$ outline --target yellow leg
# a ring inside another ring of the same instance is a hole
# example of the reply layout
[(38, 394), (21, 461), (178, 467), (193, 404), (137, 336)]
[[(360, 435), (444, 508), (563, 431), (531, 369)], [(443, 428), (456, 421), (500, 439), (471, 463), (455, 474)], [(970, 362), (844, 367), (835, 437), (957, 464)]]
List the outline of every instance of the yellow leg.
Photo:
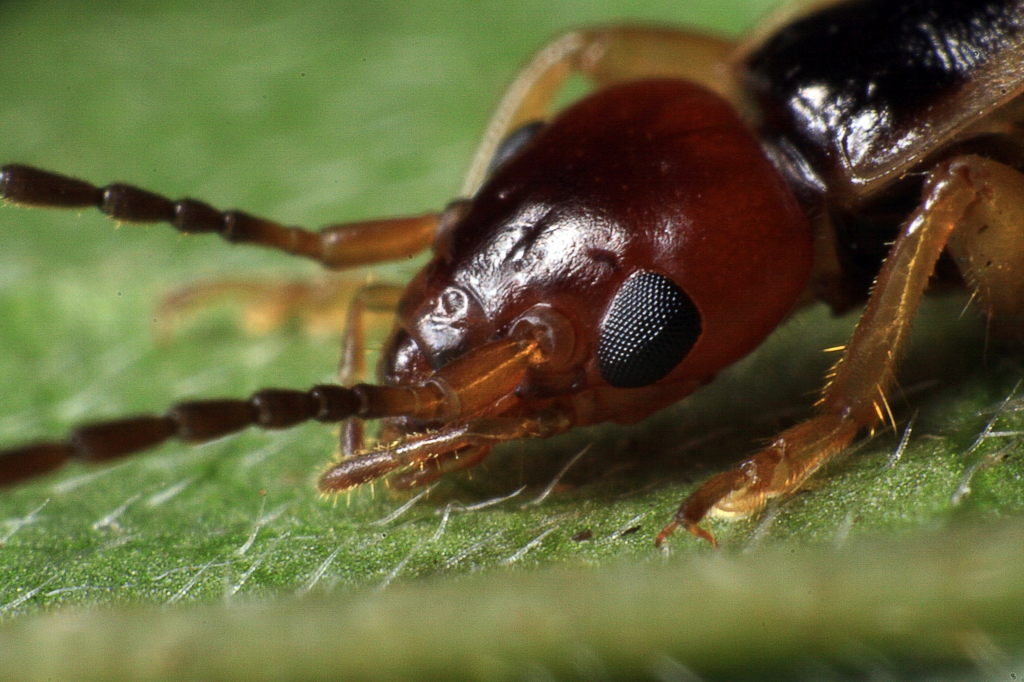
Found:
[(394, 316), (405, 287), (383, 283), (365, 284), (354, 293), (348, 306), (344, 328), (341, 359), (339, 367), (339, 381), (346, 386), (365, 379), (367, 375), (365, 359), (366, 351), (366, 318), (372, 314)]
[[(366, 317), (373, 313), (394, 315), (404, 288), (387, 284), (366, 284), (355, 293), (348, 307), (342, 343), (342, 351), (338, 374), (340, 383), (345, 386), (350, 386), (367, 378), (366, 359)], [(364, 424), (360, 419), (350, 418), (342, 425), (341, 446), (342, 456), (347, 457), (365, 449), (365, 431)]]
[[(732, 470), (714, 477), (683, 502), (673, 520), (658, 535), (659, 544), (681, 525), (697, 536), (714, 543), (714, 537), (698, 525), (707, 514), (731, 517), (747, 516), (761, 508), (767, 500), (794, 492), (820, 467), (842, 452), (860, 431), (893, 420), (886, 396), (894, 380), (894, 368), (906, 343), (910, 326), (936, 262), (949, 242), (962, 252), (960, 260), (975, 263), (965, 274), (995, 287), (996, 293), (1008, 288), (1021, 291), (1023, 269), (988, 277), (975, 262), (979, 254), (999, 248), (973, 235), (985, 235), (994, 228), (1005, 233), (1003, 244), (1023, 240), (1024, 222), (1016, 218), (1024, 216), (1024, 175), (998, 163), (973, 155), (948, 160), (932, 171), (924, 188), (922, 203), (906, 223), (889, 254), (842, 360), (833, 369), (819, 406), (819, 415), (780, 434), (770, 446), (738, 464)], [(998, 293), (986, 294), (987, 300), (1000, 300)], [(1001, 276), (1007, 286), (998, 286)]]
[(575, 74), (583, 75), (599, 86), (646, 77), (677, 77), (701, 84), (740, 105), (739, 91), (730, 75), (726, 60), (735, 45), (725, 39), (674, 29), (636, 26), (615, 26), (576, 30), (558, 37), (538, 52), (509, 87), (490, 121), (464, 182), (462, 196), (471, 196), (483, 181), (491, 159), (500, 142), (512, 131), (527, 122), (545, 119), (554, 100), (570, 77)]
[(973, 184), (987, 188), (986, 201), (979, 202), (970, 209), (968, 224), (951, 234), (948, 249), (974, 293), (974, 299), (989, 318), (991, 332), (1019, 343), (1024, 341), (1024, 175), (1009, 167), (980, 159), (965, 168)]
[(181, 288), (164, 297), (158, 307), (155, 326), (157, 334), (162, 338), (171, 337), (179, 326), (190, 318), (222, 303), (240, 305), (242, 325), (252, 334), (264, 334), (294, 320), (299, 322), (313, 335), (342, 335), (351, 316), (349, 311), (362, 292), (369, 287), (397, 289), (393, 285), (367, 284), (366, 276), (323, 276), (310, 281), (260, 281), (255, 279), (215, 280)]

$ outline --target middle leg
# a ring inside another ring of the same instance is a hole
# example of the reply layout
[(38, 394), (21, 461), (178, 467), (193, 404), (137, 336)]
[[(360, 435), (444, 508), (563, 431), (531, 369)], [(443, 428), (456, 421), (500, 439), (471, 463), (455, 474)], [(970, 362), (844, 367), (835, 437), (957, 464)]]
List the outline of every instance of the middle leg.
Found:
[(366, 274), (361, 276), (335, 275), (324, 275), (308, 281), (299, 280), (225, 279), (201, 282), (176, 289), (161, 299), (156, 312), (155, 328), (157, 336), (162, 339), (171, 339), (180, 325), (205, 311), (222, 304), (230, 304), (239, 308), (241, 325), (250, 334), (263, 335), (292, 322), (300, 323), (304, 330), (315, 336), (330, 335), (344, 336), (351, 306), (366, 286), (386, 286), (367, 283)]

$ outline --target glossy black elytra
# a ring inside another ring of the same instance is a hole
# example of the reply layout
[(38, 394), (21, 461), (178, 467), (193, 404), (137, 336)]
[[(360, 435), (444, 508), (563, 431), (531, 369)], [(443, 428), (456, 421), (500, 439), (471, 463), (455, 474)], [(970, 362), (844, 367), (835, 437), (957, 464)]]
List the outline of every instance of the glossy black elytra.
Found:
[[(396, 306), (399, 320), (386, 347), (378, 384), (324, 385), (305, 391), (266, 389), (245, 400), (203, 400), (176, 405), (166, 414), (83, 426), (65, 440), (0, 451), (0, 482), (11, 483), (54, 469), (70, 459), (100, 461), (125, 456), (175, 437), (198, 443), (254, 425), (281, 429), (309, 419), (346, 423), (343, 457), (321, 477), (321, 490), (342, 490), (388, 474), (396, 487), (422, 484), (480, 461), (498, 441), (557, 434), (575, 425), (637, 421), (700, 387), (758, 345), (795, 307), (820, 298), (839, 310), (867, 301), (863, 316), (824, 392), (817, 414), (781, 434), (770, 446), (707, 482), (685, 502), (657, 539), (662, 542), (678, 525), (711, 540), (699, 523), (707, 514), (749, 515), (770, 498), (790, 493), (862, 432), (890, 419), (886, 397), (910, 321), (941, 256), (957, 265), (952, 282), (969, 285), (995, 324), (1019, 334), (1024, 297), (1024, 243), (1024, 152), (1020, 138), (1024, 9), (1019, 3), (926, 0), (898, 3), (865, 0), (829, 3), (764, 24), (742, 44), (672, 29), (619, 26), (570, 32), (543, 48), (511, 87), (487, 132), (460, 199), (441, 212), (306, 231), (188, 199), (174, 201), (125, 184), (102, 187), (21, 165), (0, 169), (0, 195), (14, 204), (97, 208), (123, 222), (168, 222), (184, 232), (215, 232), (230, 241), (258, 244), (342, 268), (400, 258), (430, 247), (434, 257), (402, 292), (378, 285), (358, 291), (349, 310), (346, 352), (359, 357), (365, 311)], [(548, 110), (561, 85), (574, 72), (592, 79), (598, 90), (553, 117)], [(384, 419), (380, 444), (365, 448), (360, 425), (366, 419)]]

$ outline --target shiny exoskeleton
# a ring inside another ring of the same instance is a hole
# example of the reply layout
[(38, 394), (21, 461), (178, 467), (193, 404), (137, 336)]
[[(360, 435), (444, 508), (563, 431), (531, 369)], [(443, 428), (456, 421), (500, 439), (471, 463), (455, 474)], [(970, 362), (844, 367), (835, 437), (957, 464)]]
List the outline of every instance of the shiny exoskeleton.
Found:
[[(123, 222), (168, 222), (183, 232), (216, 232), (229, 241), (251, 243), (311, 258), (333, 269), (404, 257), (430, 247), (434, 257), (403, 291), (377, 284), (355, 291), (350, 304), (341, 382), (304, 391), (268, 389), (245, 400), (203, 400), (176, 405), (166, 414), (83, 426), (67, 439), (0, 451), (0, 482), (11, 483), (52, 469), (71, 459), (98, 461), (121, 457), (175, 437), (196, 443), (249, 427), (284, 428), (308, 419), (345, 423), (342, 457), (319, 480), (322, 491), (340, 491), (391, 473), (391, 484), (404, 488), (477, 463), (501, 440), (554, 435), (576, 425), (637, 421), (704, 385), (759, 344), (795, 307), (820, 298), (839, 311), (867, 301), (861, 320), (827, 383), (815, 415), (780, 434), (771, 445), (699, 487), (657, 537), (659, 544), (679, 525), (713, 542), (699, 523), (708, 513), (739, 517), (756, 511), (768, 499), (790, 493), (862, 433), (892, 419), (886, 397), (913, 316), (930, 279), (968, 286), (998, 329), (1024, 336), (1024, 152), (1020, 96), (1024, 89), (1024, 2), (943, 0), (858, 0), (785, 10), (740, 43), (673, 29), (625, 26), (572, 31), (543, 48), (513, 83), (490, 124), (459, 199), (437, 213), (306, 231), (187, 199), (176, 201), (127, 185), (101, 187), (18, 164), (0, 168), (0, 195), (15, 204), (96, 208)], [(361, 371), (364, 313), (396, 307), (399, 320), (385, 347), (378, 384), (354, 383)], [(597, 90), (554, 116), (549, 109), (562, 85), (574, 72), (590, 78)], [(367, 418), (384, 420), (378, 444), (366, 445), (361, 425)]]

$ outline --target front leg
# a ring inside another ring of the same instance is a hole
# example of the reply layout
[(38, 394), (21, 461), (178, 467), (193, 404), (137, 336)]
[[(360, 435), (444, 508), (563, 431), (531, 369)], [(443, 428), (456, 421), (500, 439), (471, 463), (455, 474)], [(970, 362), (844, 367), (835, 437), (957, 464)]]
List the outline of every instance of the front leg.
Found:
[[(1004, 208), (1019, 205), (1024, 194), (1024, 175), (998, 163), (971, 155), (948, 160), (932, 171), (924, 187), (922, 203), (905, 224), (884, 263), (863, 314), (840, 362), (833, 369), (818, 406), (820, 414), (780, 434), (770, 446), (738, 464), (732, 469), (711, 479), (683, 502), (672, 521), (656, 536), (658, 546), (679, 526), (714, 544), (713, 535), (698, 524), (708, 515), (740, 518), (758, 511), (769, 499), (793, 493), (819, 468), (843, 452), (859, 432), (893, 420), (886, 397), (894, 379), (895, 366), (905, 345), (911, 324), (936, 263), (956, 229), (956, 240), (972, 242), (972, 236), (993, 229), (1020, 239), (1021, 227)], [(976, 273), (966, 272), (969, 281), (981, 279)]]

